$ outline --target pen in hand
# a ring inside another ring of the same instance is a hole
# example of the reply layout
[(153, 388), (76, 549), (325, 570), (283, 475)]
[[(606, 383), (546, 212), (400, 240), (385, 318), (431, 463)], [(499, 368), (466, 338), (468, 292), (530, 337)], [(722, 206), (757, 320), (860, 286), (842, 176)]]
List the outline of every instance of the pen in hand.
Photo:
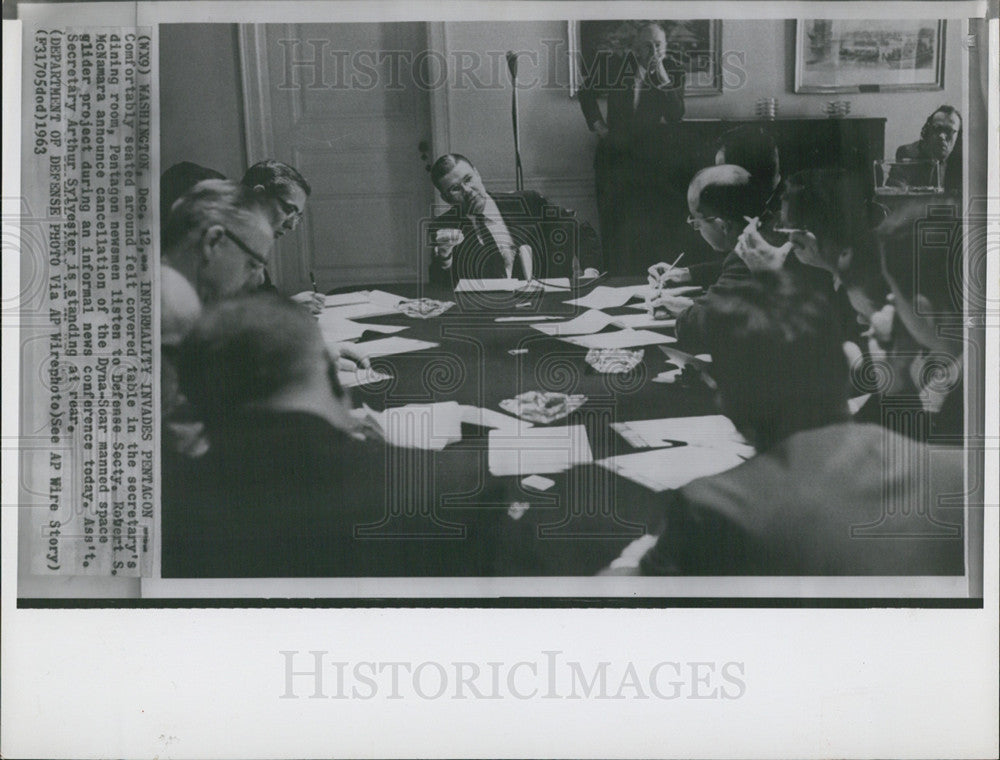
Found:
[(314, 272), (310, 269), (309, 275), (313, 292), (318, 293), (319, 291), (316, 279)]

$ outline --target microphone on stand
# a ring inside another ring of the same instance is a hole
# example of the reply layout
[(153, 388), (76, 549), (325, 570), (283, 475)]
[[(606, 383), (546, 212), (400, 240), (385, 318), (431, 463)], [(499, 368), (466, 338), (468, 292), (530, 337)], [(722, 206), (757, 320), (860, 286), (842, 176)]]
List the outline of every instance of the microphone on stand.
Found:
[(519, 145), (518, 105), (517, 92), (517, 78), (518, 54), (512, 51), (508, 51), (506, 57), (508, 68), (510, 72), (513, 86), (512, 97), (512, 119), (515, 155), (515, 166), (516, 188), (519, 191), (523, 190), (523, 173)]

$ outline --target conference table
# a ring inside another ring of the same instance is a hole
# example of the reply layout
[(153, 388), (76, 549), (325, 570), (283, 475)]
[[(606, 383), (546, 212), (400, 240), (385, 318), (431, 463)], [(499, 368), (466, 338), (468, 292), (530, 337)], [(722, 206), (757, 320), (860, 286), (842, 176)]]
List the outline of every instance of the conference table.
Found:
[[(550, 426), (583, 425), (595, 460), (639, 451), (611, 428), (613, 422), (717, 414), (713, 393), (695, 373), (686, 373), (675, 383), (653, 382), (657, 375), (676, 366), (657, 345), (644, 345), (642, 361), (627, 373), (600, 374), (586, 363), (587, 349), (534, 330), (530, 317), (571, 318), (585, 310), (564, 302), (589, 293), (597, 286), (638, 285), (639, 279), (605, 279), (582, 287), (527, 295), (508, 293), (463, 293), (428, 284), (379, 284), (376, 288), (401, 297), (454, 301), (456, 305), (438, 316), (422, 319), (398, 313), (356, 319), (359, 323), (406, 326), (397, 336), (437, 343), (433, 348), (372, 358), (372, 366), (392, 379), (349, 389), (356, 408), (365, 405), (378, 412), (390, 407), (455, 401), (462, 405), (501, 411), (500, 402), (531, 390), (585, 395), (586, 403)], [(580, 464), (564, 472), (543, 475), (555, 484), (544, 491), (523, 485), (521, 475), (495, 476), (489, 470), (489, 428), (463, 422), (461, 440), (438, 450), (397, 451), (389, 467), (410, 492), (374, 531), (387, 537), (413, 535), (441, 537), (443, 547), (459, 547), (457, 575), (591, 575), (606, 566), (635, 539), (663, 529), (663, 495), (596, 464)], [(359, 348), (386, 335), (365, 332), (357, 342)], [(606, 314), (638, 314), (636, 308), (604, 308)], [(672, 325), (659, 331), (672, 337)]]

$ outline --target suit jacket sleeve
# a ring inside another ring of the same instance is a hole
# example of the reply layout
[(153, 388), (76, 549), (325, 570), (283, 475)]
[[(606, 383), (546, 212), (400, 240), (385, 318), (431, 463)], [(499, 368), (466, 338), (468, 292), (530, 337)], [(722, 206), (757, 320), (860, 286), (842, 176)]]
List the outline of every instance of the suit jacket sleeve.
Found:
[(724, 259), (721, 272), (718, 279), (709, 289), (707, 293), (684, 311), (677, 318), (676, 331), (678, 339), (684, 342), (688, 348), (696, 350), (704, 346), (705, 339), (704, 318), (704, 299), (714, 292), (724, 292), (735, 284), (745, 281), (751, 277), (751, 271), (735, 252), (730, 252)]
[(605, 121), (598, 103), (597, 89), (602, 64), (606, 67), (607, 61), (598, 59), (594, 64), (590, 72), (578, 91), (578, 96), (581, 108), (588, 127), (592, 132), (595, 122)]
[(745, 541), (742, 533), (727, 520), (689, 500), (682, 489), (670, 492), (667, 497), (667, 525), (656, 543), (640, 561), (641, 572), (645, 575), (686, 575), (709, 574), (717, 575), (736, 574), (745, 563)]

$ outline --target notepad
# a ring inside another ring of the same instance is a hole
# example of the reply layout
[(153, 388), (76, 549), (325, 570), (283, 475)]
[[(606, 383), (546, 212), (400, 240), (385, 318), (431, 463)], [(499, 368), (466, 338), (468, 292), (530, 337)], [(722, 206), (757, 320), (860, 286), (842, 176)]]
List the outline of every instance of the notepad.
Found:
[(644, 452), (613, 457), (597, 461), (596, 464), (614, 472), (655, 492), (679, 488), (698, 478), (718, 474), (741, 464), (745, 459), (734, 452), (699, 446), (685, 446), (673, 448), (659, 448)]
[(727, 417), (720, 415), (702, 416), (665, 418), (612, 423), (611, 427), (631, 445), (637, 448), (644, 448), (666, 446), (672, 441), (682, 441), (690, 445), (717, 447), (752, 457), (754, 451)]
[(447, 445), (461, 440), (462, 411), (458, 403), (453, 401), (422, 405), (412, 405), (390, 408), (377, 415), (377, 420), (384, 431), (386, 440), (389, 444), (404, 448), (412, 448), (428, 450), (441, 450)]
[(488, 460), (489, 472), (495, 476), (524, 476), (534, 474), (548, 474), (562, 472), (577, 464), (584, 464), (594, 461), (585, 427), (581, 425), (574, 426), (531, 428), (521, 431), (516, 435), (497, 430), (490, 431)]
[(624, 329), (619, 331), (598, 333), (591, 335), (585, 335), (562, 337), (560, 339), (570, 343), (588, 348), (622, 348), (676, 342), (676, 338), (647, 330), (640, 330)]
[(390, 337), (356, 344), (362, 350), (370, 357), (407, 353), (440, 346), (438, 343), (399, 337)]

